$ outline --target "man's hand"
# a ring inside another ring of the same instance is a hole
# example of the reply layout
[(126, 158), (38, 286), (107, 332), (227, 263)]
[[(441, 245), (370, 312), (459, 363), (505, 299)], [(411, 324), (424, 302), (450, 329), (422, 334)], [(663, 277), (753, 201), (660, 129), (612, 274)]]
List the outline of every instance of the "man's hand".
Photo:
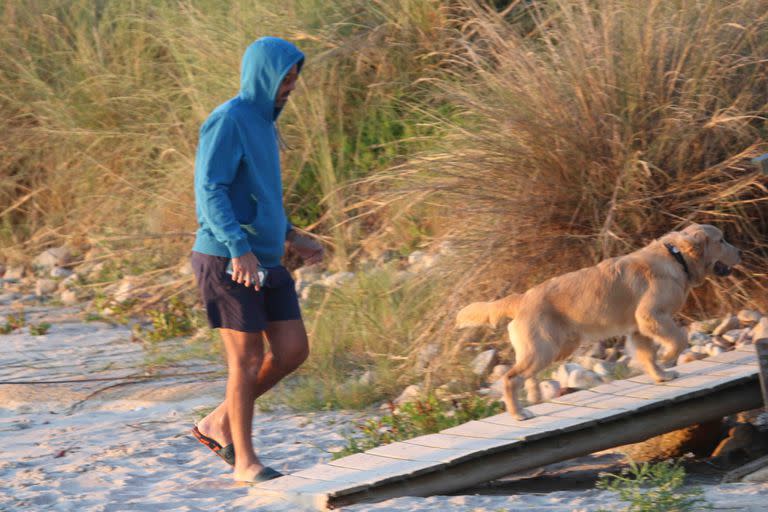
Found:
[(252, 252), (248, 252), (238, 257), (232, 258), (232, 280), (249, 287), (253, 285), (256, 291), (260, 289), (258, 276), (257, 272), (260, 264), (256, 256)]
[(323, 246), (314, 239), (308, 236), (300, 234), (294, 230), (290, 230), (286, 239), (289, 250), (295, 251), (301, 258), (306, 266), (321, 262), (323, 258), (324, 252)]

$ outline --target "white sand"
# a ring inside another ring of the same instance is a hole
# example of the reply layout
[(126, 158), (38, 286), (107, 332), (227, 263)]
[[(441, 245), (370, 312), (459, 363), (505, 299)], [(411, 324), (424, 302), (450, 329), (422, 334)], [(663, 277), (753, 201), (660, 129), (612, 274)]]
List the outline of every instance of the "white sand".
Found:
[[(0, 510), (125, 511), (226, 511), (230, 510), (297, 511), (298, 505), (265, 498), (251, 488), (231, 482), (227, 465), (195, 440), (189, 432), (199, 407), (213, 407), (223, 396), (223, 380), (204, 381), (209, 376), (193, 376), (107, 387), (121, 381), (42, 385), (0, 385)], [(132, 343), (127, 329), (100, 323), (86, 324), (73, 319), (69, 310), (26, 309), (54, 324), (47, 336), (30, 336), (27, 329), (0, 337), (0, 380), (53, 380), (136, 375), (144, 355), (140, 344)], [(253, 435), (262, 460), (288, 474), (331, 459), (328, 450), (345, 444), (341, 434), (355, 420), (365, 416), (361, 413), (256, 413)], [(611, 493), (589, 490), (503, 496), (406, 497), (375, 504), (356, 505), (343, 510), (412, 511), (445, 510), (488, 512), (519, 510), (556, 511), (619, 509), (619, 503)], [(706, 485), (706, 497), (717, 510), (768, 510), (768, 484)], [(216, 369), (203, 362), (192, 362), (174, 372), (201, 372)], [(10, 311), (0, 295), (0, 319)]]

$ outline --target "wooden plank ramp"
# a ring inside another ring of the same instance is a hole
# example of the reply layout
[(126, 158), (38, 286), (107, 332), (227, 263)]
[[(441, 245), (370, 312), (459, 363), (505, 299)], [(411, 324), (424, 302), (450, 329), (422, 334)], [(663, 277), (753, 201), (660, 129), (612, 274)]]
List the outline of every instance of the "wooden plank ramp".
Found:
[(679, 378), (656, 385), (645, 375), (603, 384), (593, 388), (565, 395), (552, 401), (528, 407), (536, 416), (526, 421), (517, 421), (506, 413), (463, 424), (440, 432), (382, 446), (323, 464), (254, 486), (259, 493), (274, 495), (307, 507), (325, 510), (360, 502), (375, 502), (401, 496), (425, 496), (450, 493), (511, 474), (598, 451), (639, 441), (680, 428), (762, 406), (758, 364), (754, 346), (751, 345), (676, 367)]

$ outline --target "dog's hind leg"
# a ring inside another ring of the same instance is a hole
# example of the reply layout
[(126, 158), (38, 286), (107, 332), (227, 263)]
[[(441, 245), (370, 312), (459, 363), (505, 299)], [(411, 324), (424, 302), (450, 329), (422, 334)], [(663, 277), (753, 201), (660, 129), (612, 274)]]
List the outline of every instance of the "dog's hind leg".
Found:
[(652, 339), (639, 333), (633, 333), (628, 341), (633, 344), (635, 348), (635, 352), (634, 356), (640, 364), (647, 375), (654, 379), (657, 383), (674, 379), (678, 376), (677, 372), (670, 370), (665, 370), (660, 367), (656, 360), (655, 348)]
[(674, 362), (682, 351), (687, 347), (687, 337), (685, 331), (677, 325), (671, 314), (666, 312), (669, 308), (662, 307), (654, 302), (654, 295), (649, 294), (639, 304), (635, 317), (639, 333), (657, 342), (662, 347), (658, 358), (665, 363)]
[(525, 379), (525, 386), (528, 404), (536, 404), (541, 402), (541, 394), (538, 380), (534, 377)]
[(514, 367), (507, 372), (503, 377), (504, 382), (503, 397), (507, 412), (520, 421), (532, 418), (533, 414), (522, 408), (517, 397), (517, 391), (519, 383), (522, 377), (518, 374), (521, 372), (517, 362)]

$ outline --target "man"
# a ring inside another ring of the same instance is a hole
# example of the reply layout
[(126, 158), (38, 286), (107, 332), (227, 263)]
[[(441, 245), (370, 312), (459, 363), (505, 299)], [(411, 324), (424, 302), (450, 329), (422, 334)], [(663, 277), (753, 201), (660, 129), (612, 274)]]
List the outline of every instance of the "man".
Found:
[[(238, 95), (216, 108), (202, 126), (195, 163), (195, 186), (196, 208), (199, 225), (191, 259), (211, 327), (219, 329), (226, 349), (228, 376), (225, 401), (193, 428), (194, 436), (235, 467), (233, 477), (236, 481), (257, 482), (281, 476), (279, 472), (262, 464), (253, 450), (251, 435), (254, 400), (299, 366), (308, 357), (308, 340), (301, 317), (293, 279), (280, 262), (286, 245), (296, 251), (308, 265), (322, 260), (322, 245), (294, 231), (288, 222), (283, 207), (278, 138), (275, 123), (295, 85), (305, 57), (292, 43), (273, 37), (264, 37), (252, 43), (245, 52), (241, 68), (241, 88)], [(271, 349), (264, 355), (265, 339)]]

